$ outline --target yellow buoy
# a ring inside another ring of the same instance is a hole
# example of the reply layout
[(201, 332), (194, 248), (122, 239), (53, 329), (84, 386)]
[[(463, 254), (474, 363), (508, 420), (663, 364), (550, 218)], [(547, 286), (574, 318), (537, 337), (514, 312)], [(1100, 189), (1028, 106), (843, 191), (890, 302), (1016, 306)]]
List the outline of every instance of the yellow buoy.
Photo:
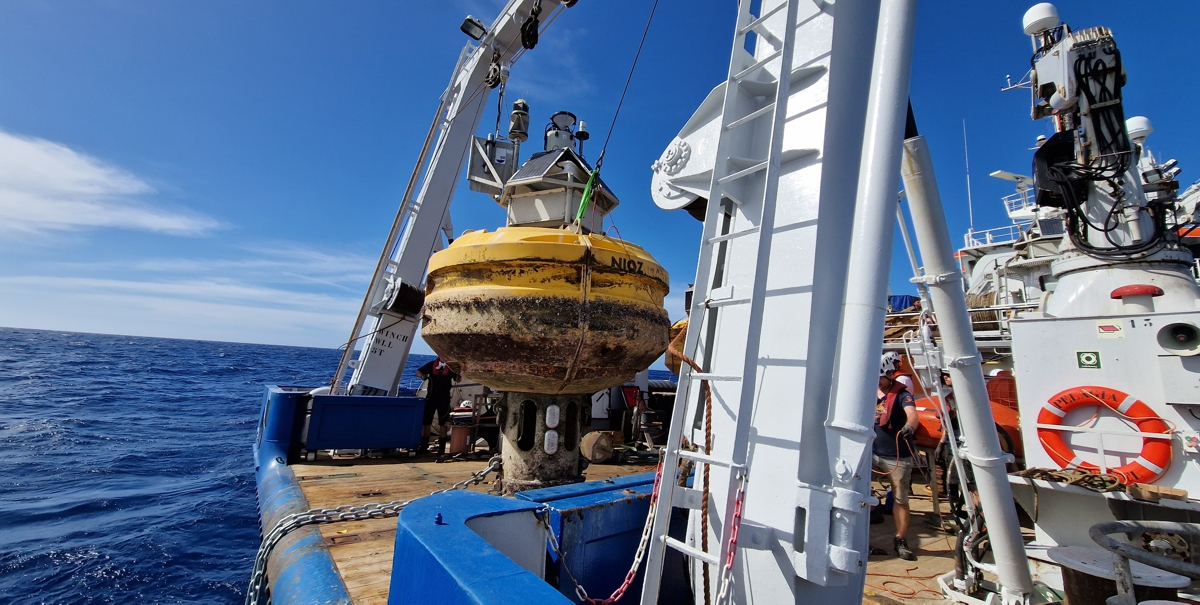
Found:
[[(681, 367), (683, 360), (672, 352), (676, 347), (668, 347), (665, 354), (664, 364), (670, 372), (676, 375), (680, 375)], [(675, 343), (681, 333), (687, 332), (689, 317), (684, 317), (670, 326), (669, 331), (669, 338), (671, 343)], [(683, 347), (682, 338), (676, 346), (682, 353)]]
[(505, 227), (494, 232), (470, 231), (430, 258), (422, 333), (427, 343), (465, 377), (500, 391), (557, 394), (591, 393), (624, 383), (649, 365), (666, 349), (670, 322), (662, 302), (669, 289), (668, 273), (640, 246), (595, 234), (577, 234), (564, 230), (529, 227)]

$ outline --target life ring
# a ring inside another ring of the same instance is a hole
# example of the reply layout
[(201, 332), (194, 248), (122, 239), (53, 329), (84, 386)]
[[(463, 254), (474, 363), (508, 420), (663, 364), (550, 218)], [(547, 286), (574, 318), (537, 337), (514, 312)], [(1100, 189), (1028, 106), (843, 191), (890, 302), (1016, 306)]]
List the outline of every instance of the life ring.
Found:
[[(1060, 425), (1067, 414), (1075, 409), (1086, 406), (1104, 405), (1136, 423), (1140, 432), (1170, 434), (1170, 427), (1146, 404), (1130, 395), (1112, 388), (1095, 386), (1081, 386), (1065, 390), (1051, 397), (1039, 412), (1037, 434), (1045, 450), (1060, 467), (1068, 469), (1079, 469), (1099, 473), (1101, 468), (1091, 463), (1084, 461), (1067, 446), (1060, 430), (1045, 425)], [(1170, 465), (1172, 454), (1171, 440), (1144, 436), (1142, 449), (1138, 458), (1126, 465), (1108, 470), (1125, 484), (1140, 483), (1150, 483), (1160, 478)]]

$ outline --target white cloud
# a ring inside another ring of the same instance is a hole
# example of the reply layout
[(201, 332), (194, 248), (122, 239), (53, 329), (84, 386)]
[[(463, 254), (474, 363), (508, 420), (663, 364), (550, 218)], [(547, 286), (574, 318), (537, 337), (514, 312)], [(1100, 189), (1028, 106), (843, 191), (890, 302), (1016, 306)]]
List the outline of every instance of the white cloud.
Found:
[[(35, 275), (0, 276), (0, 326), (162, 337), (324, 347), (337, 347), (347, 340), (376, 259), (349, 253), (334, 253), (270, 243), (245, 248), (243, 256), (235, 260), (171, 258), (147, 259), (129, 263), (109, 262), (40, 263)], [(414, 342), (413, 352), (428, 354), (430, 349), (422, 342)]]
[(513, 67), (510, 79), (506, 85), (506, 94), (509, 99), (525, 98), (535, 104), (534, 111), (541, 111), (547, 115), (534, 117), (534, 123), (549, 117), (547, 102), (558, 105), (591, 96), (594, 92), (593, 82), (586, 77), (579, 58), (576, 42), (586, 34), (586, 30), (565, 28), (561, 22), (555, 22), (539, 39), (539, 44), (534, 50), (526, 52)]
[(332, 253), (289, 245), (244, 247), (246, 254), (242, 259), (161, 258), (138, 261), (131, 266), (135, 270), (155, 273), (236, 275), (241, 280), (263, 283), (315, 284), (329, 286), (358, 294), (364, 293), (377, 259), (358, 254)]
[(54, 142), (39, 138), (22, 136), (0, 131), (0, 229), (37, 234), (52, 231), (74, 230), (84, 228), (112, 227), (165, 233), (175, 235), (197, 235), (217, 227), (218, 223), (210, 218), (185, 211), (174, 211), (155, 207), (140, 198), (155, 193), (155, 189), (138, 177), (122, 169)]
[(122, 280), (80, 279), (40, 277), (0, 278), (0, 287), (6, 294), (0, 298), (0, 314), (5, 325), (60, 330), (225, 341), (333, 347), (346, 340), (356, 311), (356, 302), (348, 298), (339, 300), (326, 297), (301, 297), (290, 291), (198, 282), (134, 282)]

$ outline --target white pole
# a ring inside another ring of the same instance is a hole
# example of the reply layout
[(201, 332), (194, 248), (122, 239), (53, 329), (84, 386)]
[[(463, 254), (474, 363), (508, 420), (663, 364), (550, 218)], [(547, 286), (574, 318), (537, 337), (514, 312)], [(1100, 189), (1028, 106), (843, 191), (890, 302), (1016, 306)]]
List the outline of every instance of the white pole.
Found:
[[(860, 173), (851, 236), (845, 299), (843, 307), (835, 387), (827, 424), (830, 434), (828, 446), (835, 493), (842, 491), (870, 494), (870, 447), (874, 437), (873, 421), (885, 316), (899, 178), (896, 168), (899, 164), (906, 117), (917, 4), (917, 0), (883, 0), (879, 17)], [(832, 547), (861, 552), (864, 566), (868, 542), (867, 507), (854, 513), (838, 512), (832, 520), (830, 542)], [(858, 574), (856, 590), (861, 594), (865, 574)]]
[[(901, 205), (897, 204), (896, 211), (897, 222), (910, 263), (915, 278), (919, 278), (925, 274), (920, 266), (908, 231), (907, 222)], [(922, 306), (922, 311), (929, 312), (932, 306), (927, 287), (923, 282), (916, 283), (919, 296)]]
[(1004, 454), (1000, 445), (990, 407), (979, 353), (975, 344), (962, 283), (962, 274), (954, 260), (950, 237), (925, 137), (917, 136), (905, 141), (902, 170), (916, 237), (925, 265), (925, 279), (937, 315), (945, 363), (953, 381), (961, 429), (968, 448), (967, 458), (973, 465), (980, 502), (987, 520), (988, 532), (1005, 603), (1018, 602), (1034, 591), (1011, 489), (1007, 479)]
[(964, 143), (964, 156), (966, 171), (966, 178), (968, 202), (969, 222), (969, 230), (973, 232), (974, 223), (973, 220), (973, 205), (969, 166), (969, 157), (967, 133), (965, 119), (962, 119)]

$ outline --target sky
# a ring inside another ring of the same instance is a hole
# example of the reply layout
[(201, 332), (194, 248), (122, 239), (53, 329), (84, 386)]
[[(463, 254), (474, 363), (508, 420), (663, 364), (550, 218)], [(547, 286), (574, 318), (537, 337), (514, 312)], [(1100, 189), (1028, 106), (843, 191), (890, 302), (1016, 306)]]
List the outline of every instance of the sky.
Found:
[[(9, 0), (0, 4), (0, 326), (336, 348), (345, 342), (438, 102), (465, 42), (457, 27), (467, 13), (490, 23), (504, 3), (498, 0), (426, 2), (289, 0), (181, 2)], [(1030, 121), (1028, 90), (1001, 92), (1007, 74), (1017, 81), (1028, 68), (1030, 42), (1021, 32), (1021, 15), (1033, 2), (926, 0), (920, 3), (911, 96), (921, 132), (928, 137), (952, 233), (957, 239), (970, 225), (963, 129), (966, 125), (975, 227), (1007, 225), (999, 199), (1012, 185), (986, 176), (997, 168), (1028, 174), (1032, 141), (1051, 127)], [(701, 224), (684, 213), (660, 211), (649, 199), (650, 166), (726, 70), (736, 3), (732, 0), (661, 0), (606, 155), (604, 179), (623, 202), (611, 217), (622, 237), (646, 247), (673, 276), (666, 305), (673, 318), (683, 316), (683, 292), (694, 275)], [(1184, 186), (1200, 177), (1200, 123), (1193, 112), (1200, 90), (1200, 62), (1190, 27), (1200, 20), (1200, 3), (1063, 0), (1059, 14), (1076, 29), (1102, 24), (1113, 28), (1127, 68), (1126, 114), (1149, 116), (1157, 130), (1147, 142), (1156, 155), (1179, 158)], [(593, 135), (584, 152), (594, 157), (607, 131), (650, 8), (646, 0), (581, 0), (558, 19), (514, 68), (507, 99), (525, 98), (531, 105), (531, 131), (540, 128), (554, 111), (569, 110), (586, 120)], [(504, 211), (490, 199), (460, 184), (450, 210), (456, 231), (503, 226)], [(912, 292), (908, 263), (898, 250), (891, 279), (894, 293)], [(495, 124), (494, 108), (482, 120), (481, 134)], [(420, 341), (413, 352), (430, 352)]]

